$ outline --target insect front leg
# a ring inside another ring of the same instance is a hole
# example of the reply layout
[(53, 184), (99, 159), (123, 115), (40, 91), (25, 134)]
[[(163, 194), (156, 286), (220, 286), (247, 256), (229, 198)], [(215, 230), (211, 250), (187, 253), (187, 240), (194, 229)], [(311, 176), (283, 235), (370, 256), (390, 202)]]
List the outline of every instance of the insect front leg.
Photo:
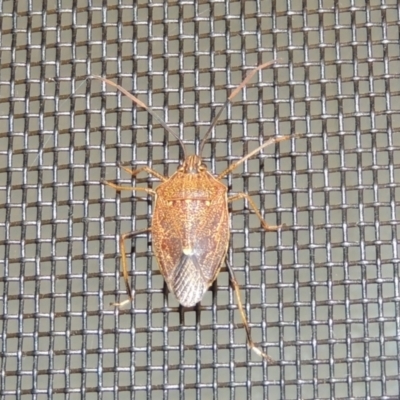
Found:
[(233, 270), (231, 266), (226, 259), (226, 264), (228, 268), (232, 285), (234, 289), (238, 305), (239, 310), (243, 321), (247, 337), (248, 345), (257, 355), (261, 356), (265, 359), (270, 362), (275, 362), (272, 358), (255, 345), (251, 337), (251, 332), (250, 328), (244, 309), (241, 299), (240, 290), (239, 285), (237, 281)]
[[(163, 182), (167, 181), (168, 179), (157, 172), (146, 166), (140, 168), (135, 170), (132, 170), (126, 167), (119, 164), (120, 167), (127, 172), (133, 176), (137, 176), (140, 172), (144, 171), (151, 175), (155, 176)], [(154, 196), (155, 195), (155, 191), (151, 189), (147, 188), (138, 187), (120, 186), (105, 180), (102, 181), (102, 182), (118, 191), (126, 190), (133, 191), (143, 191)]]
[(142, 230), (134, 231), (121, 235), (119, 242), (120, 242), (120, 246), (122, 265), (122, 272), (126, 288), (127, 293), (130, 298), (120, 303), (111, 303), (111, 305), (121, 307), (133, 301), (133, 294), (129, 283), (129, 279), (127, 265), (126, 257), (125, 240), (129, 239), (138, 235), (144, 233), (151, 231), (151, 228), (143, 229)]
[(123, 186), (117, 185), (111, 182), (104, 180), (101, 182), (113, 188), (118, 191), (128, 190), (129, 191), (142, 191), (147, 193), (151, 195), (155, 195), (155, 191), (151, 189), (142, 187), (137, 187)]
[(292, 139), (296, 139), (304, 135), (301, 134), (292, 134), (294, 135), (279, 136), (273, 137), (269, 139), (260, 146), (249, 153), (236, 162), (232, 164), (216, 177), (217, 180), (221, 180), (225, 176), (227, 175), (235, 169), (241, 164), (247, 160), (250, 159), (260, 152), (263, 149), (273, 144)]
[(275, 231), (285, 226), (285, 224), (277, 225), (268, 225), (268, 224), (263, 218), (256, 205), (249, 195), (246, 193), (240, 193), (234, 196), (233, 196), (228, 199), (228, 202), (232, 202), (241, 199), (246, 199), (257, 216), (260, 220), (263, 227), (266, 231)]
[(150, 175), (152, 175), (164, 182), (168, 180), (169, 179), (165, 177), (154, 170), (146, 166), (133, 170), (130, 169), (120, 164), (119, 163), (119, 167), (120, 167), (127, 172), (133, 176), (135, 176), (139, 174), (140, 172), (144, 171), (148, 173)]

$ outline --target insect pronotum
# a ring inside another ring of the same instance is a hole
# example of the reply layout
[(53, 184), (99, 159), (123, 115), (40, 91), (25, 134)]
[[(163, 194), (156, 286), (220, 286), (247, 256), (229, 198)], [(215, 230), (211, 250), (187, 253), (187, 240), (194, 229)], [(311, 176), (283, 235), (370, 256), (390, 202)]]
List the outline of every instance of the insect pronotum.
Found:
[(263, 64), (253, 69), (238, 87), (234, 89), (211, 123), (210, 127), (201, 142), (199, 155), (187, 155), (184, 144), (181, 140), (151, 108), (120, 86), (109, 80), (98, 76), (91, 77), (113, 86), (123, 93), (135, 103), (148, 111), (161, 125), (164, 129), (177, 139), (184, 153), (184, 162), (171, 177), (165, 177), (146, 166), (133, 170), (121, 167), (134, 177), (143, 171), (158, 178), (162, 183), (155, 189), (140, 187), (127, 187), (104, 181), (104, 183), (118, 191), (124, 190), (145, 192), (155, 198), (155, 202), (151, 228), (122, 234), (120, 238), (120, 244), (122, 263), (122, 271), (129, 299), (120, 303), (114, 303), (117, 307), (134, 300), (130, 286), (126, 258), (125, 240), (147, 231), (152, 233), (153, 249), (163, 276), (170, 290), (182, 306), (191, 307), (201, 301), (205, 293), (217, 277), (225, 259), (236, 296), (240, 313), (245, 327), (249, 347), (267, 360), (273, 361), (268, 355), (255, 345), (251, 337), (250, 327), (242, 304), (239, 287), (232, 268), (226, 259), (230, 235), (228, 203), (245, 198), (261, 222), (262, 227), (267, 231), (275, 231), (282, 226), (270, 226), (265, 222), (255, 204), (248, 194), (241, 193), (228, 197), (227, 193), (228, 189), (220, 180), (244, 162), (258, 153), (264, 148), (275, 143), (297, 137), (297, 135), (281, 136), (271, 138), (250, 153), (231, 165), (216, 177), (212, 175), (202, 161), (201, 154), (207, 140), (223, 110), (257, 72), (271, 65), (274, 61)]

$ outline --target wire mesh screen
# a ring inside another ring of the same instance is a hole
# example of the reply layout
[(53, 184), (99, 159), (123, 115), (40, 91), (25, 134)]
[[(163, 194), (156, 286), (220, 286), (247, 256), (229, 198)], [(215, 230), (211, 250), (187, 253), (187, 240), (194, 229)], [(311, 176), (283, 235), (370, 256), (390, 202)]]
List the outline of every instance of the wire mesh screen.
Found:
[[(0, 398), (95, 398), (236, 399), (399, 399), (400, 384), (399, 200), (400, 114), (399, 7), (397, 1), (209, 1), (182, 2), (107, 1), (100, 2), (4, 1), (0, 1), (1, 45), (0, 84)], [(104, 179), (122, 186), (158, 187), (159, 179), (143, 172), (134, 178), (118, 166), (118, 162), (131, 169), (147, 166), (164, 176), (170, 176), (182, 162), (182, 148), (149, 114), (111, 87), (87, 76), (102, 75), (123, 86), (156, 111), (184, 142), (188, 153), (198, 152), (200, 142), (216, 112), (252, 68), (273, 59), (277, 62), (270, 68), (259, 72), (225, 110), (203, 151), (204, 162), (215, 175), (274, 135), (300, 134), (304, 136), (272, 146), (241, 165), (224, 180), (230, 194), (249, 193), (267, 224), (287, 226), (275, 232), (265, 232), (247, 201), (230, 203), (231, 233), (227, 258), (236, 274), (254, 342), (276, 361), (272, 364), (250, 351), (226, 265), (201, 302), (191, 309), (182, 308), (168, 289), (153, 253), (151, 231), (125, 241), (130, 281), (135, 294), (133, 303), (118, 308), (110, 304), (128, 298), (121, 274), (120, 234), (150, 227), (154, 205), (152, 197), (143, 192), (117, 191), (102, 183)]]

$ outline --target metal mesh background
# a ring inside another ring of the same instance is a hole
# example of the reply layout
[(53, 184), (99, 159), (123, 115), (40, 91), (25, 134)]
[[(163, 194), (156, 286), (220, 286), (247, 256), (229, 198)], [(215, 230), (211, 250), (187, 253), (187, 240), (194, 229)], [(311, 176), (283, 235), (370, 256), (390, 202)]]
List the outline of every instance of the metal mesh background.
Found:
[[(399, 7), (397, 0), (377, 1), (177, 1), (112, 1), (0, 1), (0, 310), (0, 399), (86, 398), (243, 399), (399, 399), (400, 386), (399, 199), (400, 115)], [(136, 294), (134, 306), (116, 309), (109, 303), (127, 298), (120, 271), (119, 234), (151, 225), (152, 203), (138, 193), (119, 193), (99, 183), (103, 177), (123, 185), (157, 186), (157, 179), (142, 174), (135, 180), (117, 166), (118, 161), (134, 167), (146, 165), (168, 176), (179, 166), (179, 147), (148, 114), (108, 86), (85, 78), (93, 74), (108, 76), (154, 108), (194, 152), (216, 110), (252, 67), (276, 58), (275, 66), (258, 74), (224, 114), (202, 156), (215, 174), (274, 134), (304, 133), (304, 137), (269, 148), (225, 179), (231, 193), (250, 192), (268, 223), (286, 223), (289, 229), (267, 234), (243, 202), (232, 203), (232, 234), (228, 257), (236, 272), (255, 341), (278, 362), (271, 366), (250, 351), (225, 267), (201, 303), (196, 308), (184, 311), (169, 293), (152, 254), (151, 235), (144, 234), (127, 244), (132, 283)]]

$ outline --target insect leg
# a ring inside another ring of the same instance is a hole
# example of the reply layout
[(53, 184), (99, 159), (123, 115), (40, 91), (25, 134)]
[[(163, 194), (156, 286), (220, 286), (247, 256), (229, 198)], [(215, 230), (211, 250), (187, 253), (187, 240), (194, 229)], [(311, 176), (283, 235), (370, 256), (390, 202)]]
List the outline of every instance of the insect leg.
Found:
[(120, 240), (120, 246), (122, 265), (122, 271), (125, 284), (127, 293), (130, 298), (120, 303), (110, 303), (112, 305), (120, 307), (124, 305), (133, 301), (133, 294), (130, 287), (128, 274), (126, 258), (125, 241), (126, 240), (143, 233), (151, 231), (151, 228), (146, 229), (138, 230), (121, 235)]
[(157, 172), (146, 166), (133, 170), (126, 167), (120, 164), (119, 163), (119, 167), (120, 167), (127, 172), (133, 176), (135, 176), (139, 174), (140, 172), (144, 171), (148, 173), (150, 175), (152, 175), (164, 182), (168, 180), (169, 179), (165, 177)]
[(155, 195), (155, 191), (151, 189), (142, 187), (135, 187), (123, 186), (117, 185), (108, 181), (104, 180), (101, 182), (113, 188), (118, 191), (126, 190), (133, 191), (143, 191), (151, 195)]
[[(150, 231), (150, 228), (142, 230), (136, 231), (131, 232), (121, 235), (120, 240), (120, 244), (122, 264), (122, 270), (127, 292), (129, 297), (130, 298), (120, 303), (112, 303), (112, 305), (118, 306), (122, 306), (132, 301), (133, 297), (130, 287), (128, 277), (127, 265), (126, 261), (125, 240), (133, 237), (141, 233)], [(134, 187), (120, 186), (110, 182), (103, 180), (102, 182), (118, 191), (126, 190), (133, 191), (143, 191), (151, 195), (155, 195), (155, 191), (151, 189), (142, 187)], [(130, 172), (134, 172), (139, 173), (139, 170), (131, 171), (127, 169), (129, 173)], [(125, 167), (122, 168), (125, 169)]]
[(240, 193), (234, 196), (233, 196), (228, 199), (229, 202), (235, 201), (241, 199), (247, 199), (251, 207), (256, 214), (260, 220), (263, 227), (266, 231), (275, 231), (285, 226), (285, 224), (271, 226), (273, 225), (268, 225), (266, 221), (263, 218), (254, 202), (251, 198), (247, 193)]
[(279, 142), (297, 138), (303, 136), (302, 134), (292, 134), (294, 135), (279, 136), (273, 137), (269, 139), (260, 146), (249, 153), (236, 162), (232, 164), (226, 169), (221, 173), (218, 175), (216, 179), (219, 180), (221, 179), (235, 169), (241, 164), (248, 159), (252, 158), (264, 148), (275, 143), (279, 143)]
[[(139, 168), (135, 170), (132, 170), (120, 164), (119, 165), (120, 167), (127, 172), (133, 176), (137, 176), (140, 172), (144, 171), (148, 173), (150, 175), (152, 175), (164, 182), (168, 180), (168, 179), (157, 172), (146, 166)], [(135, 191), (143, 191), (151, 195), (155, 195), (155, 191), (151, 190), (153, 189), (138, 187), (129, 187), (117, 185), (113, 183), (103, 180), (102, 182), (113, 188), (118, 191), (126, 190)]]
[(234, 289), (237, 300), (238, 306), (244, 325), (246, 332), (248, 344), (251, 349), (257, 354), (261, 356), (265, 359), (270, 362), (274, 362), (274, 360), (259, 348), (255, 345), (251, 337), (251, 332), (250, 328), (244, 309), (241, 299), (240, 291), (238, 283), (235, 276), (232, 267), (226, 259), (226, 264), (228, 268), (232, 285)]

